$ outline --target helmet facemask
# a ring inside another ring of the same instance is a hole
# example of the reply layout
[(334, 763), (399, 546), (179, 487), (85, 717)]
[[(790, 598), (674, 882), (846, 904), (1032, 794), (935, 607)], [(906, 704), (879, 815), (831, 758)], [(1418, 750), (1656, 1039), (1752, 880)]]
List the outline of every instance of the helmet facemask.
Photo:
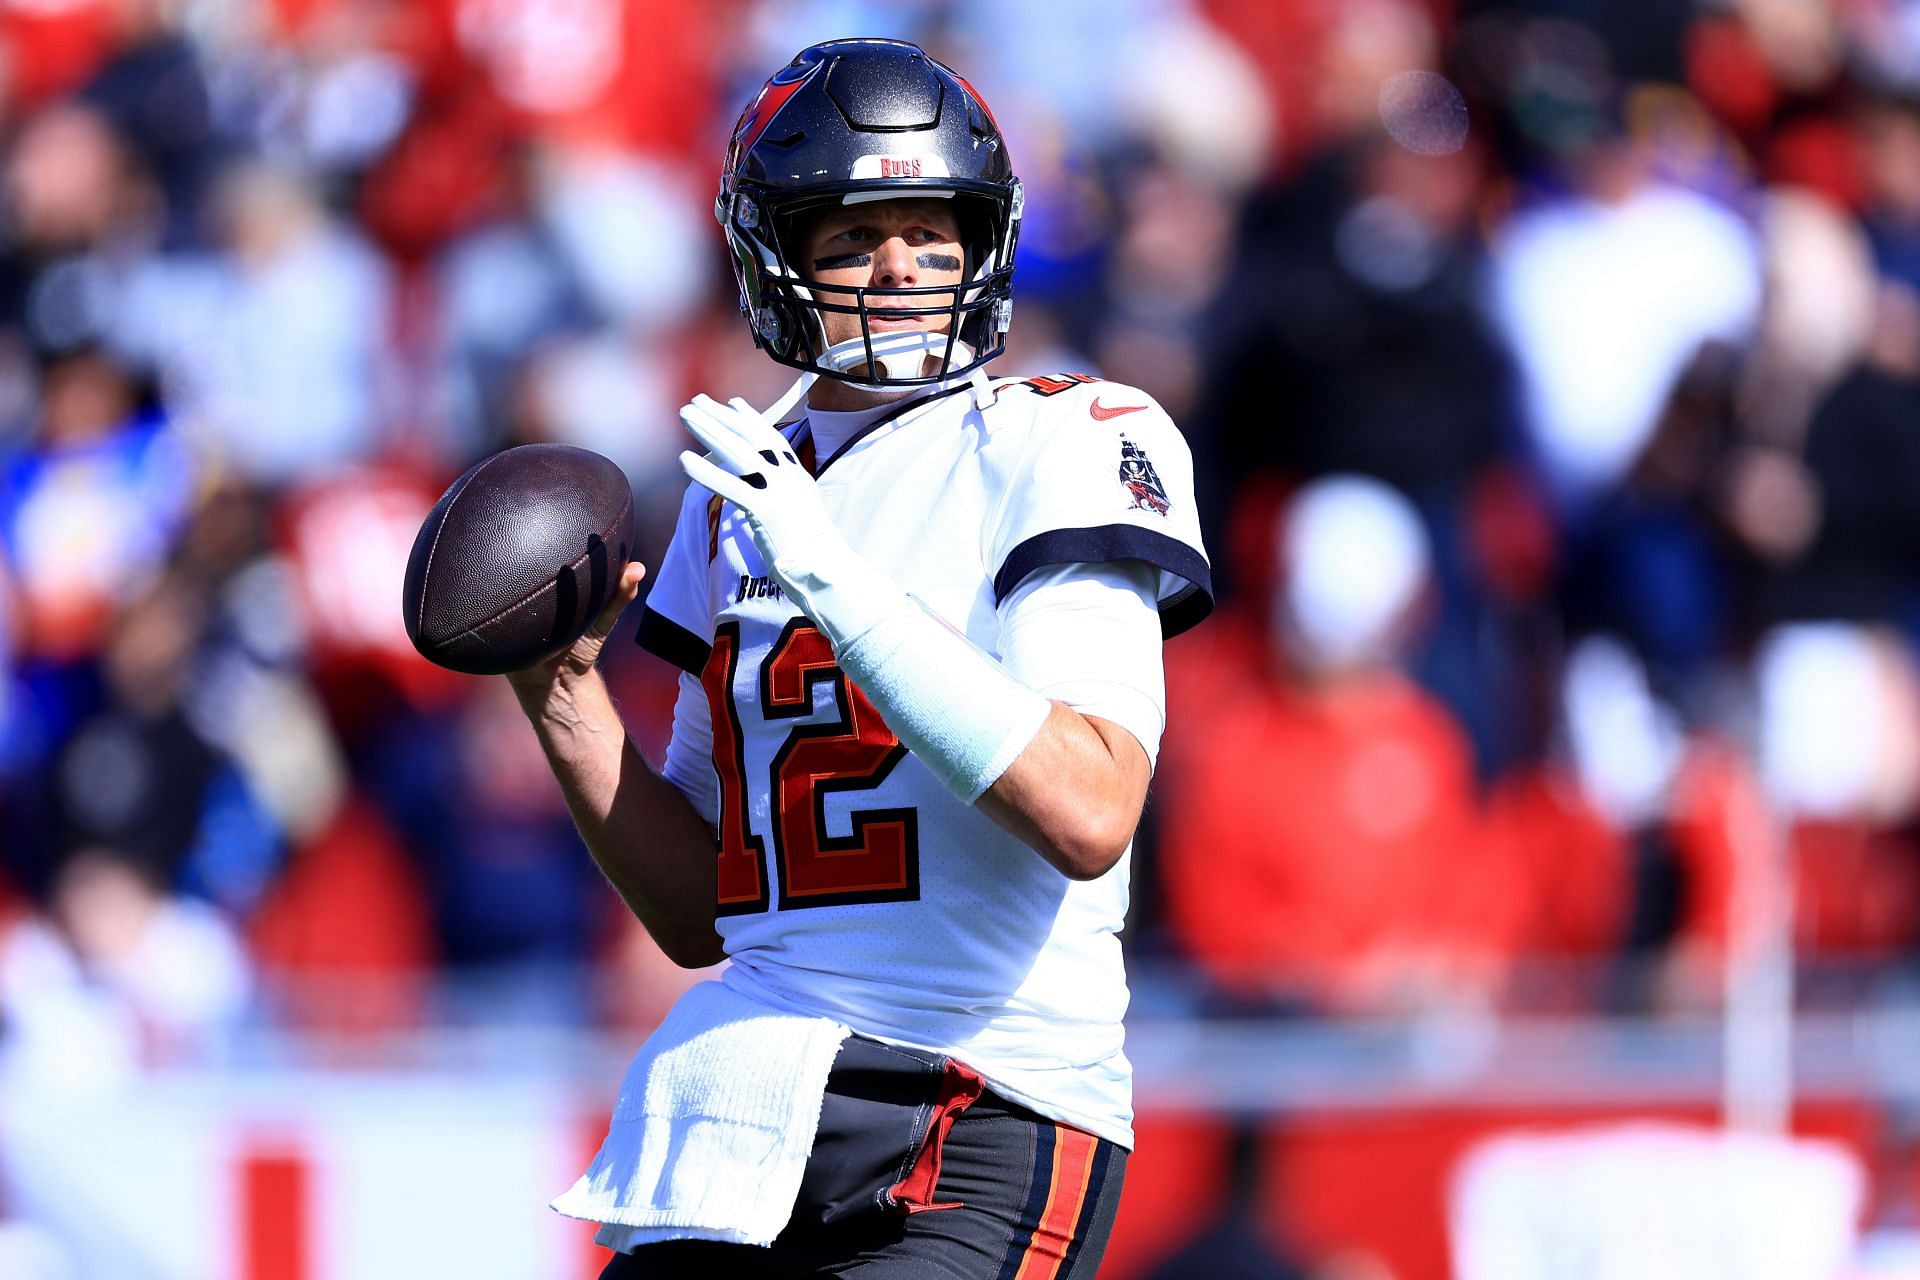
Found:
[[(724, 191), (720, 203), (743, 310), (752, 325), (757, 343), (779, 362), (870, 389), (932, 385), (965, 376), (1002, 353), (1011, 316), (1012, 261), (1017, 240), (1021, 194), (1016, 180), (1010, 200), (920, 186), (878, 193), (869, 187), (857, 193), (787, 202), (768, 212), (749, 196), (735, 196), (729, 218)], [(835, 204), (944, 196), (954, 200), (963, 253), (962, 279), (958, 283), (901, 287), (826, 285), (806, 279), (795, 247), (811, 216)], [(858, 336), (829, 345), (824, 313), (858, 317)], [(873, 320), (943, 316), (944, 328), (874, 331)]]

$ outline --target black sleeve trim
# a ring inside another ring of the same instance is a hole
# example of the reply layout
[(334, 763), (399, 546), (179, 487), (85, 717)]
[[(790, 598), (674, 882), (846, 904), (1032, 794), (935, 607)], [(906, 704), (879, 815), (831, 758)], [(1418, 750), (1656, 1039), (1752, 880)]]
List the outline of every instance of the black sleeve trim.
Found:
[(645, 608), (636, 635), (636, 643), (648, 652), (693, 675), (700, 676), (711, 655), (711, 645), (690, 631), (650, 608)]
[(1133, 525), (1119, 524), (1088, 528), (1058, 529), (1040, 533), (1021, 543), (1008, 555), (994, 578), (995, 604), (1003, 601), (1029, 574), (1050, 565), (1135, 560), (1184, 578), (1191, 586), (1160, 603), (1163, 637), (1170, 638), (1196, 625), (1210, 613), (1214, 604), (1209, 565), (1199, 551), (1172, 537)]

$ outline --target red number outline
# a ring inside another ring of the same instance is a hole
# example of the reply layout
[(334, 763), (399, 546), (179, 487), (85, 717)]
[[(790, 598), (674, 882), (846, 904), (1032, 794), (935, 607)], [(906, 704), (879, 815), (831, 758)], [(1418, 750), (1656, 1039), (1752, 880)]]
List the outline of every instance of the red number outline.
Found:
[(826, 829), (825, 802), (829, 793), (877, 789), (907, 753), (867, 697), (836, 665), (827, 639), (809, 619), (792, 618), (761, 664), (759, 685), (764, 716), (770, 721), (813, 714), (815, 685), (830, 682), (839, 716), (832, 722), (794, 727), (769, 765), (780, 910), (919, 899), (919, 849), (916, 811), (909, 807), (851, 811), (849, 836), (831, 837)]
[[(769, 763), (769, 778), (779, 910), (916, 900), (920, 897), (918, 815), (911, 806), (851, 811), (849, 836), (833, 837), (827, 832), (825, 807), (827, 795), (880, 787), (907, 752), (862, 691), (840, 672), (825, 636), (805, 616), (791, 619), (760, 665), (757, 684), (761, 714), (769, 722), (813, 715), (817, 685), (829, 684), (838, 718), (828, 723), (794, 726)], [(738, 673), (741, 624), (736, 620), (720, 624), (701, 678), (713, 721), (713, 757), (721, 797), (716, 916), (756, 913), (770, 908), (764, 838), (752, 832), (745, 782), (745, 738), (733, 689)]]
[(766, 910), (770, 902), (765, 877), (764, 840), (752, 832), (745, 788), (744, 734), (732, 690), (738, 666), (741, 628), (736, 620), (718, 626), (709, 658), (700, 676), (710, 709), (713, 735), (713, 760), (719, 785), (720, 803), (716, 916), (757, 913)]

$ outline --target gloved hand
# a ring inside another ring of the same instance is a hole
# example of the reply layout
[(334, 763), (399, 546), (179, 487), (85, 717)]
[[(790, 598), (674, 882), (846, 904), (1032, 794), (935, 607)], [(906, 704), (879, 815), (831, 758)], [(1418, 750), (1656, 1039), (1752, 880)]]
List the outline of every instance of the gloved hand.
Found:
[(689, 451), (679, 457), (688, 476), (745, 513), (751, 535), (771, 573), (805, 613), (821, 627), (836, 650), (906, 601), (903, 592), (847, 543), (824, 506), (817, 485), (774, 425), (793, 401), (791, 393), (763, 415), (739, 397), (724, 404), (701, 394), (680, 411), (684, 425), (710, 452), (705, 458)]
[(970, 805), (991, 786), (1039, 731), (1050, 712), (1050, 702), (1010, 677), (962, 635), (913, 603), (900, 586), (849, 545), (826, 509), (816, 484), (774, 425), (794, 398), (791, 394), (764, 415), (739, 398), (724, 405), (702, 394), (682, 410), (682, 422), (711, 452), (706, 458), (687, 451), (679, 456), (688, 476), (741, 510), (769, 571), (827, 637), (841, 667), (873, 702), (891, 731), (957, 796)]

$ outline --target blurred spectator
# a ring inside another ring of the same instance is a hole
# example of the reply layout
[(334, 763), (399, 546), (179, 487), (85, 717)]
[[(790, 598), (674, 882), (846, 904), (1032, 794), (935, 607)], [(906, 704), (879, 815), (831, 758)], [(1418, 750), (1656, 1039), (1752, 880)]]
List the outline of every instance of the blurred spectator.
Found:
[(126, 369), (102, 350), (82, 348), (49, 361), (41, 378), (40, 417), (33, 445), (0, 466), (0, 534), (19, 595), (18, 644), (23, 653), (45, 661), (69, 661), (97, 649), (117, 608), (152, 583), (185, 523), (197, 473), (194, 459), (172, 424), (141, 403), (138, 387)]
[(1760, 765), (1770, 798), (1782, 816), (1792, 851), (1797, 940), (1809, 954), (1892, 957), (1920, 941), (1920, 851), (1912, 825), (1920, 814), (1920, 676), (1909, 644), (1882, 630), (1826, 621), (1783, 626), (1768, 634), (1755, 660), (1760, 699)]
[(1830, 201), (1804, 190), (1785, 189), (1766, 194), (1761, 219), (1769, 290), (1758, 339), (1740, 374), (1731, 415), (1739, 429), (1724, 458), (1707, 463), (1721, 473), (1708, 479), (1718, 519), (1740, 550), (1764, 575), (1801, 556), (1813, 535), (1819, 515), (1819, 496), (1802, 457), (1813, 413), (1865, 353), (1872, 330), (1877, 285), (1869, 244), (1859, 224)]
[[(425, 0), (413, 7), (419, 55), (429, 87), (455, 93), (483, 93), (508, 110), (514, 128), (578, 143), (700, 154), (719, 109), (711, 89), (715, 68), (736, 41), (730, 5), (633, 4), (617, 0), (572, 0), (561, 10), (539, 0)], [(808, 42), (804, 40), (781, 52), (783, 58)], [(849, 30), (872, 25), (854, 21)]]
[(158, 368), (174, 415), (222, 462), (257, 484), (276, 486), (341, 469), (372, 454), (382, 445), (382, 398), (393, 393), (387, 356), (393, 301), (390, 269), (357, 231), (328, 213), (310, 177), (262, 163), (231, 168), (219, 181), (214, 199), (221, 254), (155, 263), (132, 283), (118, 327), (118, 340)]
[[(1890, 958), (1920, 941), (1920, 840), (1920, 751), (1914, 732), (1920, 713), (1913, 635), (1920, 620), (1920, 527), (1914, 523), (1920, 443), (1920, 292), (1896, 276), (1882, 275), (1856, 306), (1854, 360), (1811, 406), (1802, 444), (1792, 437), (1757, 479), (1749, 474), (1739, 525), (1770, 551), (1769, 614), (1780, 622), (1762, 637), (1752, 664), (1759, 697), (1759, 764), (1791, 853), (1797, 942), (1811, 958)], [(1900, 180), (1881, 160), (1882, 207), (1897, 206)], [(1892, 145), (1869, 130), (1870, 151)], [(1887, 262), (1884, 236), (1875, 251)]]
[(1227, 1153), (1227, 1184), (1217, 1217), (1201, 1225), (1195, 1234), (1147, 1273), (1148, 1280), (1185, 1280), (1202, 1275), (1210, 1280), (1306, 1280), (1307, 1271), (1276, 1249), (1264, 1209), (1271, 1201), (1264, 1164), (1264, 1137), (1258, 1124), (1244, 1117), (1234, 1125)]
[[(1713, 665), (1731, 653), (1745, 615), (1740, 588), (1745, 565), (1722, 536), (1714, 507), (1715, 491), (1739, 428), (1733, 410), (1737, 354), (1717, 345), (1701, 349), (1670, 393), (1629, 469), (1591, 497), (1565, 538), (1557, 587), (1559, 615), (1574, 633), (1609, 632), (1623, 636), (1650, 669), (1649, 678), (1666, 696), (1698, 696), (1709, 688)], [(1791, 512), (1777, 507), (1769, 513), (1776, 523), (1791, 517)]]
[(164, 204), (147, 170), (104, 112), (76, 101), (50, 106), (24, 124), (7, 155), (4, 175), (11, 234), (0, 245), (0, 321), (23, 348), (51, 359), (111, 341), (129, 282), (147, 265), (164, 232)]
[[(1806, 431), (1802, 467), (1789, 472), (1790, 480), (1806, 487), (1809, 512), (1792, 539), (1779, 542), (1782, 567), (1774, 602), (1777, 614), (1790, 618), (1897, 622), (1912, 629), (1920, 619), (1920, 431), (1915, 430), (1916, 413), (1920, 413), (1920, 291), (1890, 280), (1881, 281), (1863, 359), (1848, 372), (1814, 410)], [(1753, 525), (1781, 515), (1778, 504), (1752, 513)]]
[(173, 246), (196, 242), (200, 235), (200, 205), (218, 158), (219, 148), (200, 57), (178, 26), (183, 6), (176, 0), (116, 0), (110, 5), (116, 49), (81, 90), (80, 99), (100, 109), (142, 159), (143, 167), (154, 175), (164, 207), (165, 240)]
[(1281, 529), (1282, 584), (1272, 620), (1270, 665), (1260, 681), (1184, 732), (1204, 735), (1205, 751), (1173, 745), (1160, 804), (1165, 888), (1174, 936), (1220, 989), (1257, 1007), (1274, 1000), (1342, 1012), (1408, 1011), (1436, 1001), (1485, 999), (1506, 958), (1513, 894), (1482, 836), (1470, 757), (1457, 722), (1394, 668), (1430, 583), (1430, 550), (1417, 514), (1407, 500), (1375, 481), (1335, 476), (1300, 491)]
[[(1762, 287), (1756, 238), (1744, 222), (1718, 203), (1661, 176), (1655, 138), (1628, 136), (1597, 106), (1581, 132), (1566, 143), (1557, 169), (1566, 191), (1521, 209), (1493, 236), (1490, 287), (1491, 312), (1520, 367), (1527, 435), (1553, 494), (1576, 522), (1630, 470), (1652, 436), (1672, 391), (1704, 345), (1714, 342), (1741, 344), (1751, 337), (1759, 315)], [(1602, 103), (1614, 90), (1603, 82), (1592, 89)]]
[(206, 602), (195, 590), (166, 581), (120, 616), (102, 656), (105, 695), (101, 709), (77, 728), (55, 759), (53, 771), (56, 849), (63, 852), (109, 841), (126, 857), (139, 860), (156, 884), (171, 884), (181, 874), (198, 834), (213, 778), (227, 763), (216, 747), (202, 736), (188, 718), (183, 698), (206, 623)]
[[(1718, 798), (1687, 782), (1691, 745), (1679, 717), (1650, 687), (1647, 668), (1633, 649), (1614, 635), (1591, 635), (1574, 643), (1563, 666), (1547, 751), (1503, 774), (1489, 797), (1489, 839), (1506, 846), (1504, 855), (1521, 885), (1517, 948), (1528, 960), (1513, 997), (1532, 1006), (1641, 1008), (1657, 997), (1661, 962), (1696, 941), (1710, 944), (1721, 937), (1699, 922), (1721, 919), (1727, 906), (1725, 885), (1708, 876), (1688, 877), (1689, 868), (1714, 852), (1676, 835), (1677, 817)], [(1713, 830), (1716, 810), (1700, 812), (1697, 827)]]
[[(1432, 27), (1418, 10), (1387, 3), (1360, 7), (1341, 21), (1326, 45), (1325, 100), (1316, 107), (1319, 147), (1285, 178), (1247, 200), (1224, 289), (1210, 319), (1209, 358), (1192, 427), (1204, 463), (1202, 500), (1217, 528), (1246, 491), (1226, 484), (1231, 477), (1269, 471), (1295, 483), (1334, 473), (1356, 472), (1392, 483), (1419, 505), (1433, 550), (1434, 608), (1409, 667), (1467, 727), (1482, 770), (1507, 759), (1515, 748), (1501, 671), (1512, 667), (1499, 614), (1502, 593), (1522, 601), (1543, 590), (1542, 556), (1512, 534), (1545, 524), (1507, 461), (1515, 439), (1513, 373), (1480, 308), (1482, 257), (1479, 231), (1485, 158), (1458, 90), (1433, 72), (1408, 68), (1434, 58)], [(1244, 566), (1230, 559), (1225, 572), (1244, 590)], [(1480, 527), (1501, 527), (1499, 541), (1477, 536)]]
[(1201, 419), (1212, 462), (1237, 472), (1265, 466), (1303, 479), (1344, 471), (1375, 476), (1413, 495), (1456, 495), (1495, 456), (1508, 424), (1506, 364), (1476, 310), (1475, 194), (1479, 159), (1469, 150), (1422, 156), (1383, 134), (1323, 157), (1292, 183), (1256, 195), (1248, 209), (1237, 261), (1221, 308), (1220, 337), (1208, 381), (1213, 398)]
[(251, 965), (228, 923), (204, 903), (167, 894), (147, 864), (106, 845), (79, 850), (60, 870), (45, 914), (17, 924), (0, 937), (0, 1012), (5, 1016), (4, 1065), (13, 1087), (82, 1089), (122, 1084), (147, 1066), (208, 1059), (238, 1024), (248, 1001)]
[(490, 972), (496, 981), (516, 966), (528, 971), (524, 1007), (579, 1011), (587, 992), (570, 987), (602, 942), (604, 884), (579, 842), (560, 791), (503, 680), (485, 680), (447, 716), (422, 718), (390, 735), (374, 761), (377, 792), (420, 860), (433, 913), (439, 961), (469, 976)]
[(285, 872), (270, 886), (248, 929), (249, 942), (261, 968), (264, 1003), (277, 1021), (306, 1030), (364, 1036), (417, 1027), (426, 1010), (428, 979), (435, 954), (428, 906), (418, 872), (390, 827), (369, 804), (356, 800), (341, 805), (328, 822), (290, 854)]
[(1389, 77), (1432, 58), (1432, 31), (1418, 11), (1398, 3), (1355, 6), (1350, 33), (1329, 45), (1324, 119), (1335, 128), (1305, 167), (1249, 199), (1220, 316), (1202, 428), (1213, 464), (1231, 472), (1268, 466), (1302, 479), (1344, 470), (1378, 477), (1419, 498), (1457, 490), (1499, 443), (1507, 421), (1504, 364), (1476, 310), (1477, 204), (1483, 157), (1468, 137), (1464, 103), (1435, 75), (1444, 95), (1397, 109)]

